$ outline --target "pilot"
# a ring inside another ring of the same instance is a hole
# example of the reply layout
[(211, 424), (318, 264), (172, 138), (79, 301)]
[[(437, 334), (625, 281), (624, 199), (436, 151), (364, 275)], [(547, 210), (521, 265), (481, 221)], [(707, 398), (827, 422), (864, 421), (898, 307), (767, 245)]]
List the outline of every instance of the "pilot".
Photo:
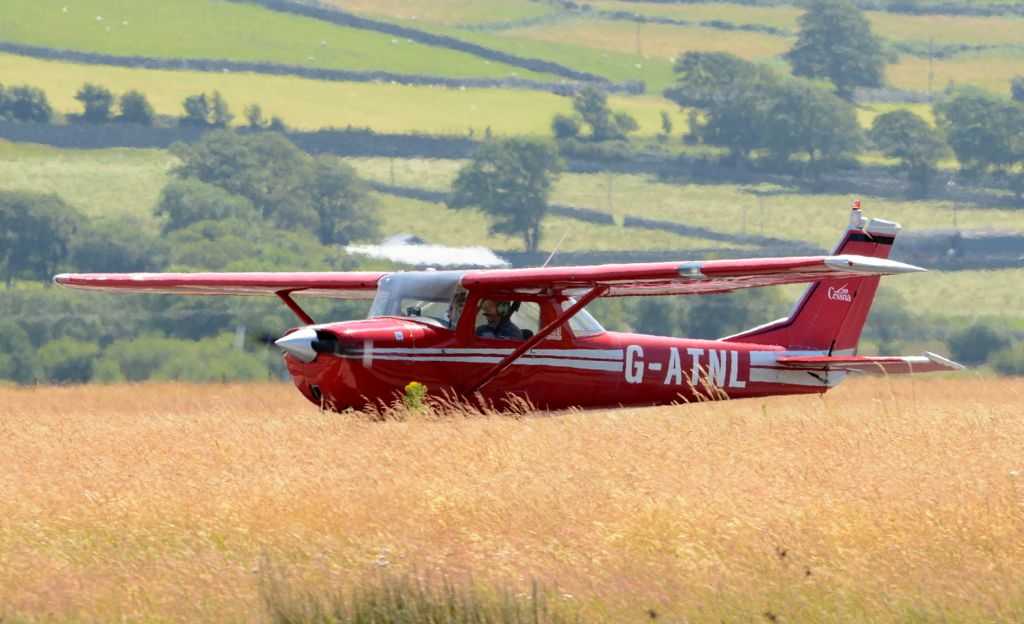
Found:
[(525, 340), (522, 332), (510, 319), (512, 312), (512, 307), (510, 301), (497, 301), (483, 298), (480, 302), (480, 308), (487, 323), (476, 328), (476, 336), (484, 338), (491, 338), (511, 340)]
[(450, 303), (448, 308), (447, 315), (450, 328), (454, 329), (457, 325), (463, 311), (467, 295), (467, 293), (463, 291), (464, 292), (457, 292)]

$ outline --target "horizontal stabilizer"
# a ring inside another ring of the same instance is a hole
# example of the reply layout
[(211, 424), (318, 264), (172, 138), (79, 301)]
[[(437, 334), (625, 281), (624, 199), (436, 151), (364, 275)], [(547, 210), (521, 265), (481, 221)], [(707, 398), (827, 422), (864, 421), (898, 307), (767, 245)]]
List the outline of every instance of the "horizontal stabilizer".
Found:
[(926, 352), (923, 356), (872, 357), (864, 356), (795, 356), (778, 358), (777, 363), (783, 367), (805, 370), (838, 370), (856, 372), (870, 372), (890, 374), (964, 370), (964, 366), (931, 352)]

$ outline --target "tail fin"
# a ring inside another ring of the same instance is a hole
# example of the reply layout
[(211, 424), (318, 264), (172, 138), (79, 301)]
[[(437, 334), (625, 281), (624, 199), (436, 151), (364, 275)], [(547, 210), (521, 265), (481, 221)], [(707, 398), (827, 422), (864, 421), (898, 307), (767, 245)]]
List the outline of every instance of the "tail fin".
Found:
[[(787, 317), (722, 339), (730, 342), (781, 345), (790, 350), (826, 351), (830, 354), (847, 355), (855, 353), (859, 338), (870, 309), (879, 281), (879, 276), (826, 280), (810, 284)], [(877, 219), (868, 219), (860, 212), (860, 201), (854, 203), (849, 226), (831, 255), (853, 254), (884, 259), (888, 257), (896, 235), (901, 229), (898, 224)]]

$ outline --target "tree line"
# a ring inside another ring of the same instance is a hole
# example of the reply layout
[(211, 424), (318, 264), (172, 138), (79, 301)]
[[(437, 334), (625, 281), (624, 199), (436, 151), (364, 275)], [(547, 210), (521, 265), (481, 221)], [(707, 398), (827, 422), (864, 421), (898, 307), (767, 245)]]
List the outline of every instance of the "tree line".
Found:
[[(125, 123), (146, 126), (153, 126), (158, 120), (153, 108), (146, 95), (136, 90), (131, 90), (117, 96), (104, 86), (86, 82), (77, 90), (74, 97), (82, 106), (82, 113), (67, 115), (67, 120), (72, 123), (102, 124), (111, 123)], [(51, 123), (54, 119), (54, 112), (44, 90), (30, 85), (18, 85), (7, 87), (0, 83), (0, 121), (9, 121), (39, 123)], [(200, 93), (187, 96), (182, 100), (182, 112), (176, 120), (179, 125), (213, 128), (226, 128), (235, 118), (226, 100), (216, 90), (211, 93)], [(285, 130), (285, 123), (277, 116), (266, 118), (260, 105), (253, 103), (243, 109), (247, 128), (256, 129)]]

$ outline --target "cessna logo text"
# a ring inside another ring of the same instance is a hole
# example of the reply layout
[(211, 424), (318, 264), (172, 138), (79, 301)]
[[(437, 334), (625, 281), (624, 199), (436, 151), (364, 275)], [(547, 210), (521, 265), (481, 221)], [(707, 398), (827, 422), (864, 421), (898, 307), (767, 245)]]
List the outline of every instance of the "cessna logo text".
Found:
[(828, 299), (838, 301), (852, 302), (852, 297), (846, 284), (838, 288), (829, 287), (827, 295), (828, 295)]

